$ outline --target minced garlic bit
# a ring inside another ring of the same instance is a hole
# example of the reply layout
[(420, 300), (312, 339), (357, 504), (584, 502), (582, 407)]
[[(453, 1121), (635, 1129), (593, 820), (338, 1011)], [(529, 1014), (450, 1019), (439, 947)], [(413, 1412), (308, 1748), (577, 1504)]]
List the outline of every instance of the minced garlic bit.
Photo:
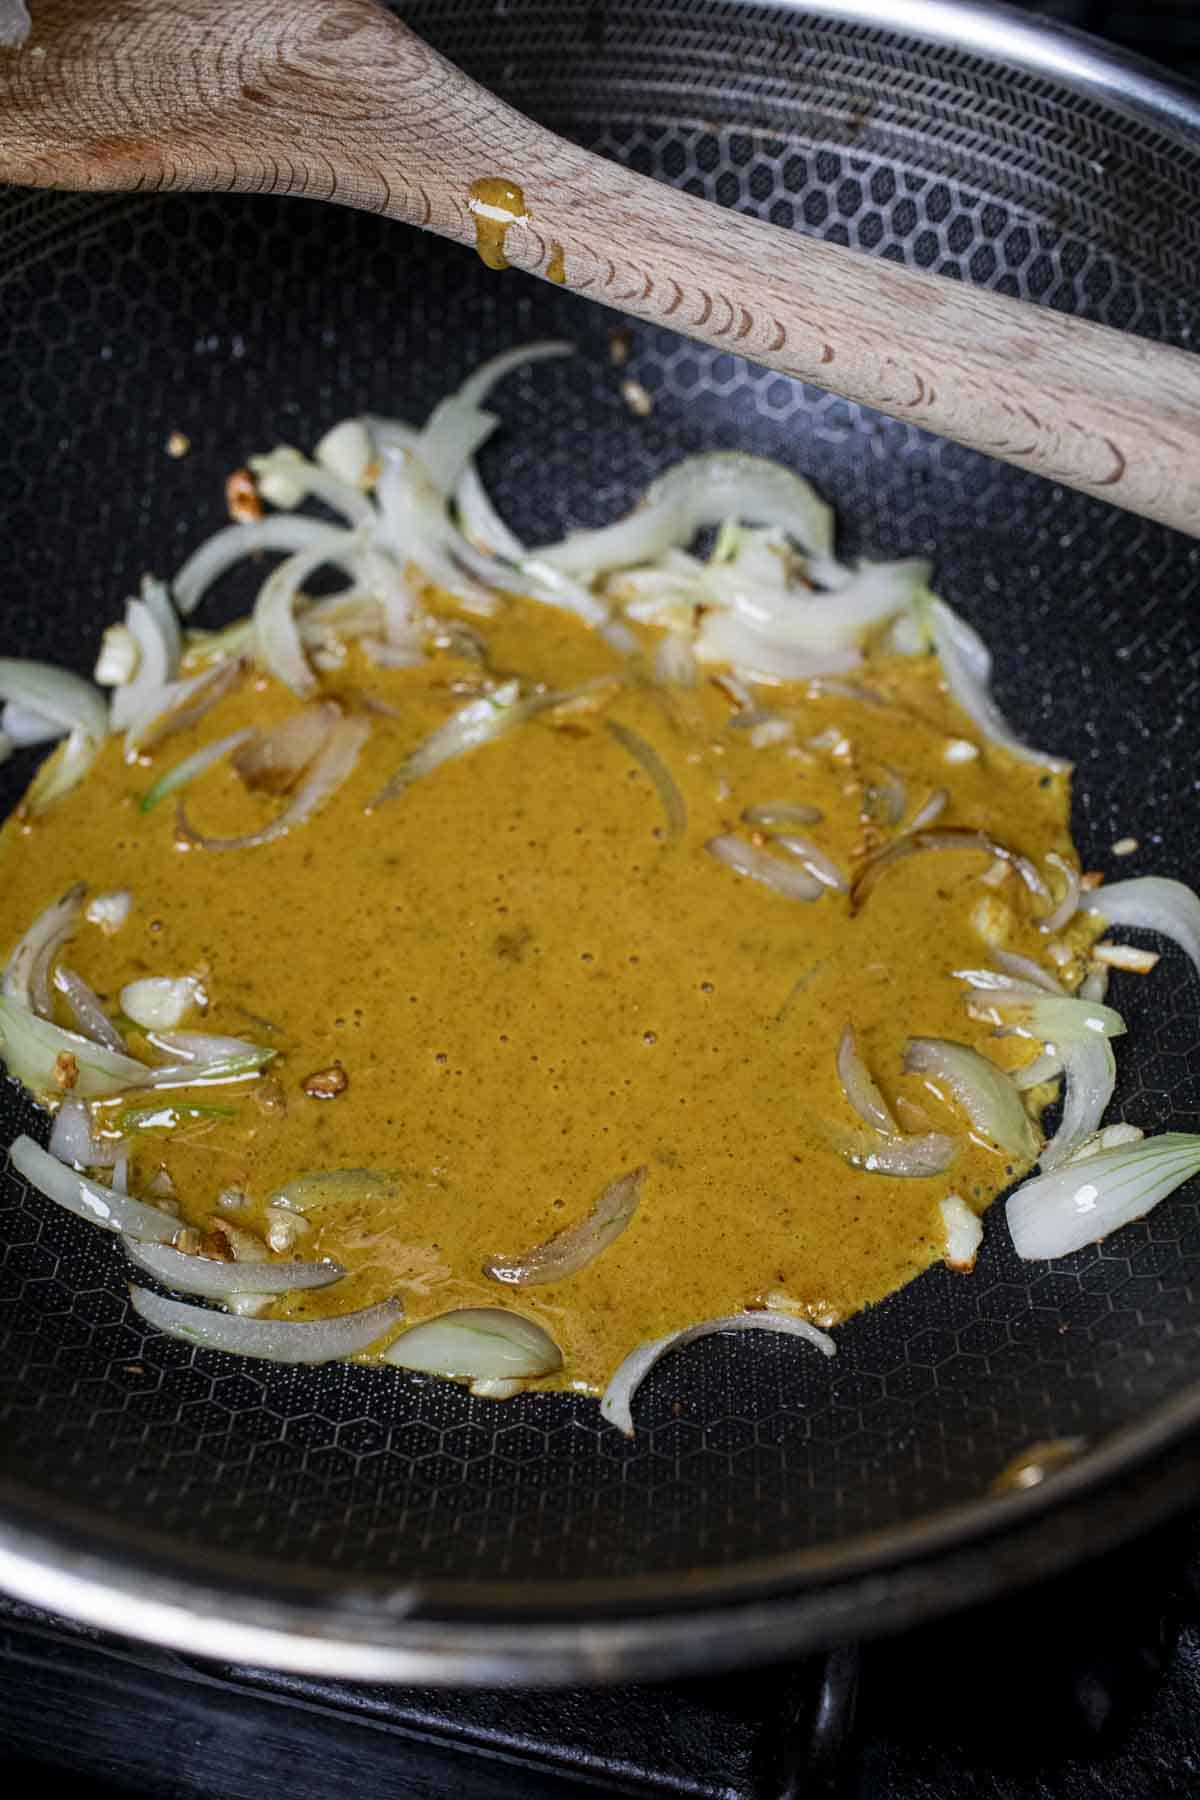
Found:
[(263, 504), (253, 477), (246, 468), (235, 470), (228, 478), (225, 485), (226, 506), (230, 517), (234, 522), (247, 523), (259, 520), (263, 517)]
[(1091, 954), (1097, 962), (1126, 971), (1141, 974), (1148, 974), (1155, 968), (1160, 958), (1158, 953), (1131, 945), (1111, 942), (1102, 942), (1094, 946)]
[(1012, 930), (1013, 916), (1011, 909), (993, 893), (980, 897), (972, 909), (970, 917), (972, 927), (984, 942), (993, 947), (999, 947), (1007, 942)]
[(628, 410), (635, 416), (641, 418), (649, 417), (653, 410), (653, 399), (647, 389), (637, 380), (630, 378), (621, 383), (621, 395)]
[(91, 898), (85, 909), (85, 917), (88, 922), (96, 926), (107, 936), (113, 935), (124, 925), (132, 908), (133, 898), (131, 891), (126, 888), (97, 894)]
[(166, 440), (165, 449), (168, 456), (174, 459), (181, 459), (189, 453), (191, 446), (190, 438), (184, 433), (174, 429)]
[(104, 630), (92, 678), (101, 686), (121, 686), (131, 681), (137, 673), (141, 656), (137, 640), (125, 623), (114, 623)]
[(609, 331), (609, 360), (614, 367), (623, 367), (628, 361), (632, 346), (631, 333), (626, 329), (620, 328)]
[(1133, 854), (1139, 849), (1139, 841), (1131, 836), (1125, 836), (1112, 845), (1112, 854), (1119, 857), (1125, 857)]
[(1103, 873), (1099, 871), (1085, 871), (1080, 878), (1080, 885), (1081, 889), (1088, 892), (1093, 891), (1103, 885), (1104, 877)]
[(976, 760), (980, 754), (978, 746), (968, 740), (962, 739), (952, 739), (947, 744), (943, 752), (943, 760), (948, 763), (959, 764)]

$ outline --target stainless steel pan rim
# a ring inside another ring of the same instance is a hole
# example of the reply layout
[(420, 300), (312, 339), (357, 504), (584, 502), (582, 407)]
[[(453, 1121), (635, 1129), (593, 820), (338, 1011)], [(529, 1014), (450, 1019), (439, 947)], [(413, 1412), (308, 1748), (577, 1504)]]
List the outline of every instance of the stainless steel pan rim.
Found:
[[(29, 1603), (111, 1630), (201, 1655), (360, 1680), (517, 1682), (626, 1679), (772, 1657), (867, 1630), (883, 1630), (1046, 1574), (1112, 1544), (1200, 1495), (1200, 1380), (1131, 1425), (1109, 1435), (1039, 1489), (964, 1504), (841, 1544), (686, 1574), (598, 1583), (352, 1583), (336, 1575), (264, 1583), (248, 1561), (217, 1557), (202, 1565), (198, 1552), (64, 1516), (55, 1520), (14, 1482), (0, 1481), (0, 1587)], [(816, 6), (768, 0), (775, 9), (904, 33), (1043, 76), (1192, 144), (1200, 144), (1200, 96), (1173, 86), (1150, 69), (1065, 30), (1039, 26), (1007, 7), (940, 0), (827, 0)]]

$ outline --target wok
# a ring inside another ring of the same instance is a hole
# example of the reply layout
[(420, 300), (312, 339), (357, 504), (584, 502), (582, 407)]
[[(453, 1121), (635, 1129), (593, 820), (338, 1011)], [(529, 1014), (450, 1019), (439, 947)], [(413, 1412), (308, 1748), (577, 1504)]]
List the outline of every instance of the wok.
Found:
[[(3, 1408), (0, 1490), (0, 1586), (46, 1608), (206, 1655), (368, 1679), (532, 1681), (626, 1678), (759, 1658), (896, 1626), (1042, 1574), (1129, 1535), (1200, 1492), (1200, 1221), (1187, 1188), (1108, 1242), (1053, 1264), (1019, 1264), (996, 1214), (973, 1278), (938, 1270), (841, 1327), (833, 1364), (770, 1338), (710, 1340), (663, 1363), (641, 1395), (637, 1441), (621, 1440), (583, 1398), (529, 1395), (498, 1406), (437, 1382), (346, 1365), (311, 1371), (237, 1362), (144, 1332), (128, 1311), (118, 1250), (5, 1176), (0, 1194)], [(223, 519), (223, 477), (251, 451), (284, 440), (310, 445), (333, 419), (367, 409), (417, 418), (491, 350), (539, 335), (573, 336), (579, 357), (537, 366), (503, 392), (504, 439), (483, 453), (484, 474), (514, 528), (536, 540), (613, 516), (668, 462), (698, 449), (735, 445), (778, 456), (811, 476), (838, 508), (845, 552), (934, 556), (939, 586), (994, 646), (999, 701), (1029, 737), (1077, 760), (1076, 836), (1088, 867), (1129, 834), (1141, 848), (1121, 869), (1193, 877), (1193, 730), (1198, 716), (1200, 545), (659, 328), (636, 327), (626, 371), (607, 354), (617, 316), (411, 230), (316, 203), (218, 195), (98, 199), (9, 191), (0, 196), (5, 650), (90, 666), (98, 634), (145, 568), (168, 574)], [(543, 122), (629, 165), (761, 217), (1187, 347), (1200, 320), (1200, 100), (1075, 35), (1038, 29), (1002, 6), (589, 0), (487, 5), (408, 0), (405, 19), (473, 76)], [(1177, 954), (1121, 992), (1130, 1025), (1115, 1111), (1149, 1128), (1194, 1126), (1200, 1085), (1198, 988)], [(996, 1477), (1031, 1444), (1082, 1439), (1038, 1486), (998, 1492)], [(7, 1139), (39, 1119), (10, 1086), (0, 1099)], [(649, 417), (633, 417), (619, 393), (627, 373), (653, 397)], [(19, 759), (0, 772), (7, 809), (31, 772)], [(185, 460), (163, 454), (172, 431), (192, 440)]]

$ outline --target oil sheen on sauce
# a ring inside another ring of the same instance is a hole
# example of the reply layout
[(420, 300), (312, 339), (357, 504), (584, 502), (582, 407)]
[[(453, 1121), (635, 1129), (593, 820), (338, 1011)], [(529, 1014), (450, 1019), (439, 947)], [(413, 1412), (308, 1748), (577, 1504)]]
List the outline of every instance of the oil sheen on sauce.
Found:
[[(267, 1041), (280, 1052), (266, 1079), (215, 1094), (231, 1115), (136, 1137), (131, 1192), (166, 1166), (187, 1220), (203, 1227), (223, 1190), (244, 1190), (246, 1209), (228, 1216), (254, 1229), (270, 1196), (301, 1173), (365, 1167), (383, 1179), (352, 1205), (315, 1208), (298, 1255), (335, 1255), (351, 1272), (340, 1285), (277, 1302), (275, 1316), (312, 1317), (400, 1294), (410, 1322), (460, 1305), (507, 1304), (539, 1320), (562, 1347), (565, 1369), (547, 1385), (596, 1391), (637, 1342), (781, 1293), (817, 1323), (831, 1324), (890, 1293), (943, 1255), (939, 1199), (955, 1191), (979, 1210), (1020, 1171), (900, 1063), (910, 1033), (959, 1039), (1014, 1067), (1033, 1047), (968, 1019), (952, 971), (986, 961), (989, 940), (1044, 957), (1031, 901), (1010, 871), (997, 884), (984, 853), (916, 854), (890, 868), (855, 916), (841, 893), (802, 905), (725, 869), (703, 847), (756, 803), (800, 801), (824, 814), (808, 831), (845, 870), (895, 829), (873, 818), (875, 784), (899, 770), (913, 809), (937, 787), (950, 790), (943, 824), (983, 828), (1040, 862), (1051, 849), (1070, 856), (1067, 780), (984, 746), (970, 761), (945, 758), (971, 728), (944, 693), (934, 658), (878, 659), (844, 692), (807, 684), (776, 691), (772, 701), (795, 725), (791, 742), (757, 745), (715, 683), (666, 691), (641, 678), (541, 716), (421, 779), (374, 813), (366, 805), (411, 751), (479, 686), (480, 666), (444, 652), (418, 669), (374, 669), (353, 653), (323, 683), (352, 710), (370, 700), (372, 734), (353, 777), (310, 824), (260, 849), (218, 853), (180, 847), (169, 803), (143, 815), (137, 802), (157, 773), (215, 736), (284, 718), (297, 703), (275, 684), (252, 677), (200, 725), (163, 745), (152, 767), (126, 764), (111, 741), (88, 781), (32, 826), (9, 820), (0, 843), (0, 948), (7, 953), (36, 913), (76, 881), (134, 891), (132, 916), (113, 937), (83, 925), (69, 961), (110, 1005), (135, 976), (200, 972), (212, 1000), (202, 1028)], [(832, 1140), (857, 1126), (835, 1072), (836, 1042), (846, 1022), (907, 1130), (950, 1129), (962, 1143), (955, 1166), (938, 1179), (889, 1178), (848, 1167)], [(483, 1257), (522, 1250), (583, 1217), (614, 1176), (643, 1164), (649, 1169), (634, 1222), (595, 1262), (567, 1281), (526, 1290), (499, 1287), (481, 1273)], [(598, 636), (569, 617), (518, 600), (482, 627), (490, 669), (563, 688), (624, 666)], [(212, 834), (253, 830), (278, 803), (248, 794), (225, 764), (188, 790), (190, 817)], [(687, 830), (673, 842), (654, 786), (606, 718), (654, 746), (686, 801)], [(335, 1099), (309, 1098), (303, 1079), (340, 1061), (349, 1083)]]

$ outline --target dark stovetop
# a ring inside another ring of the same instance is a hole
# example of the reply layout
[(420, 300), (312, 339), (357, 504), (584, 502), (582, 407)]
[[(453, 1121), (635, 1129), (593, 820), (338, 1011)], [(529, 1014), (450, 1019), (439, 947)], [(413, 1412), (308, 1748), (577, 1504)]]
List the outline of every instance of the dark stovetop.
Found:
[(336, 1800), (361, 1793), (378, 1800), (545, 1800), (570, 1793), (740, 1800), (1160, 1800), (1200, 1793), (1200, 1525), (1193, 1521), (1028, 1594), (899, 1639), (791, 1667), (661, 1686), (527, 1693), (366, 1688), (208, 1665), (79, 1630), (0, 1602), (0, 1759), (18, 1795), (53, 1771), (65, 1775), (67, 1793), (146, 1800), (249, 1800), (282, 1785), (292, 1800)]
[[(208, 1665), (104, 1637), (0, 1599), (0, 1759), (9, 1792), (20, 1797), (57, 1772), (71, 1796), (153, 1800), (251, 1800), (282, 1787), (292, 1800), (336, 1800), (361, 1793), (375, 1800), (543, 1800), (572, 1793), (731, 1800), (1119, 1800), (1163, 1800), (1200, 1794), (1200, 1523), (1161, 1531), (1145, 1544), (997, 1607), (821, 1662), (659, 1687), (529, 1693), (357, 1688)], [(1043, 0), (1029, 10), (1103, 35), (1200, 81), (1200, 0), (1135, 5), (1113, 0)]]

